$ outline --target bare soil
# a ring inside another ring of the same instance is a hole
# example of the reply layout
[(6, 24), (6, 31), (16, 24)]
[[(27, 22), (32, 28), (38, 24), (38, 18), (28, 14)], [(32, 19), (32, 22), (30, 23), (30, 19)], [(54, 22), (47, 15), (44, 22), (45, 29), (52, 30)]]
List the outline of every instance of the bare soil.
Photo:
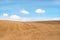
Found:
[(0, 40), (60, 40), (60, 21), (52, 21), (38, 22), (22, 22), (8, 21), (0, 21)]

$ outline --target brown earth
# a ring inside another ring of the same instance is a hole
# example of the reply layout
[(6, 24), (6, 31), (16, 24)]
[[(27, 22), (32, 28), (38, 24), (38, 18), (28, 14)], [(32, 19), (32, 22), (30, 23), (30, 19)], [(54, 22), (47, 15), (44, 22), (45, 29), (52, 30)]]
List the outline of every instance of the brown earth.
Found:
[(21, 22), (7, 21), (0, 21), (0, 40), (60, 40), (60, 21), (52, 21), (38, 22)]

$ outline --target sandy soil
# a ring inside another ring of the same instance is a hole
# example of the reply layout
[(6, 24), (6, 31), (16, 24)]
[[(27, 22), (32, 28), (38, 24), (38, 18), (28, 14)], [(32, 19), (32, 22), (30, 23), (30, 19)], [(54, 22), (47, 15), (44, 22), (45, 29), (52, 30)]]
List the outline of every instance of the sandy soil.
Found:
[(54, 21), (48, 22), (50, 21), (44, 22), (20, 22), (6, 21), (0, 21), (0, 40), (60, 40), (60, 21)]

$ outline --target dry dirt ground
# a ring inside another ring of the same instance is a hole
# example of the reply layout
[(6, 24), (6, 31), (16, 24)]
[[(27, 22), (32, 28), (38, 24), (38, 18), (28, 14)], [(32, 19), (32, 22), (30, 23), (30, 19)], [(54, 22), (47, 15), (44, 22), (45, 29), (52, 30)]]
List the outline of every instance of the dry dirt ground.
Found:
[(21, 22), (7, 21), (0, 21), (0, 40), (60, 40), (60, 21), (53, 21), (39, 22)]

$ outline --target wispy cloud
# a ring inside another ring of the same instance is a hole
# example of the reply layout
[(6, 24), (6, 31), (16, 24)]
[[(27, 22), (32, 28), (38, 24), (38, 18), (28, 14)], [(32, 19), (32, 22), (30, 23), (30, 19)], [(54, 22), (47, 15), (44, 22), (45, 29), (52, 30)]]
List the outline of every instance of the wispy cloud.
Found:
[(32, 21), (32, 19), (30, 18), (22, 18), (21, 21)]
[(27, 10), (23, 9), (19, 11), (24, 14), (29, 14), (29, 12)]
[(8, 16), (8, 14), (7, 13), (3, 13), (3, 16)]
[(53, 1), (52, 4), (55, 5), (60, 5), (60, 1)]
[(12, 15), (9, 17), (13, 20), (20, 20), (21, 19), (20, 16), (16, 15)]
[(42, 9), (36, 9), (35, 12), (39, 14), (45, 13), (46, 11)]

